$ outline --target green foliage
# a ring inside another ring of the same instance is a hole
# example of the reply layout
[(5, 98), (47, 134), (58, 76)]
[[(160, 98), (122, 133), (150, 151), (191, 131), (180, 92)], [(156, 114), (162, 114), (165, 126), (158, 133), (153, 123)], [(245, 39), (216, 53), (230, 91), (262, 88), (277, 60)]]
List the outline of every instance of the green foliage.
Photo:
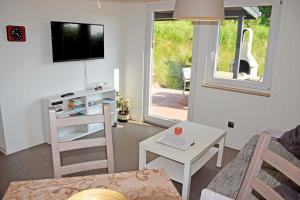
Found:
[(220, 30), (219, 39), (218, 58), (217, 71), (221, 71), (230, 72), (231, 68), (231, 64), (234, 59), (235, 55), (236, 42), (237, 36), (237, 21), (235, 20), (226, 20), (221, 22), (221, 26)]
[(154, 83), (162, 87), (174, 89), (182, 89), (183, 84), (181, 79), (182, 75), (182, 67), (191, 67), (192, 55), (192, 46), (193, 30), (193, 26), (191, 22), (181, 21), (157, 21), (154, 25), (154, 45), (153, 54), (154, 58), (153, 69), (153, 75)]
[(263, 25), (267, 26), (270, 25), (270, 20), (272, 9), (272, 7), (270, 6), (263, 6), (259, 7), (259, 9), (262, 15), (261, 14), (261, 19), (260, 24)]

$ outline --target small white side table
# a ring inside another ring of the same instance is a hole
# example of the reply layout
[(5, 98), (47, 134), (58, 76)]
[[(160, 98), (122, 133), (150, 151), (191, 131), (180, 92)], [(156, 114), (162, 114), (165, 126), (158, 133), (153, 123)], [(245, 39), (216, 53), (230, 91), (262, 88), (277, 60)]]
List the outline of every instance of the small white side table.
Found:
[[(164, 168), (171, 179), (183, 184), (182, 193), (183, 200), (188, 200), (189, 196), (191, 177), (194, 174), (212, 158), (218, 152), (217, 164), (218, 168), (222, 166), (222, 161), (225, 141), (226, 131), (219, 129), (203, 125), (185, 121), (183, 121), (176, 125), (143, 141), (139, 143), (139, 170), (145, 169)], [(185, 151), (179, 150), (156, 142), (158, 138), (168, 133), (173, 133), (175, 127), (182, 127), (184, 133), (180, 137), (192, 138), (195, 144)], [(147, 151), (148, 151), (160, 156), (147, 164), (146, 157)], [(217, 144), (219, 144), (218, 148), (214, 147)]]

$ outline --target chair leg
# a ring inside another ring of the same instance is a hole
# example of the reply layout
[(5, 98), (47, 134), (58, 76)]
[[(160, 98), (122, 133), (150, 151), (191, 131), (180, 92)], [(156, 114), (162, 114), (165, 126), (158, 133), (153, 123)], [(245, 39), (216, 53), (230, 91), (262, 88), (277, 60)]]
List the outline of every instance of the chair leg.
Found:
[(184, 84), (183, 90), (183, 94), (185, 94), (186, 87), (186, 83), (185, 80), (183, 84)]
[(104, 116), (105, 120), (104, 124), (106, 137), (106, 143), (107, 141), (106, 147), (107, 155), (108, 169), (108, 173), (114, 173), (114, 162), (113, 149), (112, 132), (111, 124), (110, 113), (111, 109), (110, 105), (106, 104), (105, 103), (103, 107), (104, 111)]
[(54, 177), (57, 178), (61, 178), (62, 176), (61, 169), (61, 165), (60, 154), (58, 146), (58, 140), (56, 124), (56, 118), (55, 109), (50, 109), (49, 112), (50, 127), (51, 141), (51, 146), (53, 163), (54, 173)]
[(54, 177), (56, 178), (60, 178), (62, 177), (61, 168), (61, 164), (60, 157), (59, 153), (57, 149), (53, 149), (53, 146), (52, 149), (52, 153), (53, 161), (54, 173)]

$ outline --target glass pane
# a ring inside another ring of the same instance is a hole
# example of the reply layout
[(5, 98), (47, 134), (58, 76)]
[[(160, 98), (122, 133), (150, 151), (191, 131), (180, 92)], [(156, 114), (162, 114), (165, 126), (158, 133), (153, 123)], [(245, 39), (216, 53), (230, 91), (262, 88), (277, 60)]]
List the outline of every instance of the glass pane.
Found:
[(188, 101), (191, 67), (192, 55), (193, 26), (192, 22), (184, 21), (179, 21), (163, 18), (163, 16), (169, 16), (161, 13), (156, 13), (156, 21), (154, 22), (153, 45), (152, 87), (152, 100), (151, 104), (150, 115), (168, 119), (187, 120), (188, 106)]
[[(269, 33), (270, 27), (270, 19), (272, 8), (271, 6), (261, 6), (259, 7), (227, 8), (226, 9), (226, 19), (220, 23), (219, 33), (218, 54), (215, 75), (216, 78), (230, 79), (247, 80), (251, 81), (262, 82), (264, 76)], [(243, 25), (239, 30), (239, 23)], [(241, 45), (237, 45), (239, 40)], [(243, 15), (244, 19), (239, 18)], [(235, 64), (239, 62), (239, 66)], [(235, 59), (239, 57), (241, 59)]]

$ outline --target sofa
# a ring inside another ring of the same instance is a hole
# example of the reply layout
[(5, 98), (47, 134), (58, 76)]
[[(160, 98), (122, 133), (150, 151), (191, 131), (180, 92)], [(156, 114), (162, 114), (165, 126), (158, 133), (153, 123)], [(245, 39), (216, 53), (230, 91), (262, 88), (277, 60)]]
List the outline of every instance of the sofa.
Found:
[[(209, 184), (206, 188), (202, 190), (201, 195), (201, 200), (229, 200), (236, 199), (237, 196), (251, 159), (258, 139), (258, 135), (251, 138), (234, 159), (223, 168)], [(259, 174), (259, 178), (265, 182), (273, 188), (278, 186), (282, 184), (286, 184), (292, 187), (296, 187), (290, 180), (275, 169), (271, 166), (264, 162)], [(288, 151), (280, 144), (276, 138), (272, 138), (268, 148), (283, 157), (296, 166), (300, 169), (300, 160), (296, 158), (293, 154)], [(256, 200), (261, 199), (257, 193), (253, 192), (250, 199)]]

